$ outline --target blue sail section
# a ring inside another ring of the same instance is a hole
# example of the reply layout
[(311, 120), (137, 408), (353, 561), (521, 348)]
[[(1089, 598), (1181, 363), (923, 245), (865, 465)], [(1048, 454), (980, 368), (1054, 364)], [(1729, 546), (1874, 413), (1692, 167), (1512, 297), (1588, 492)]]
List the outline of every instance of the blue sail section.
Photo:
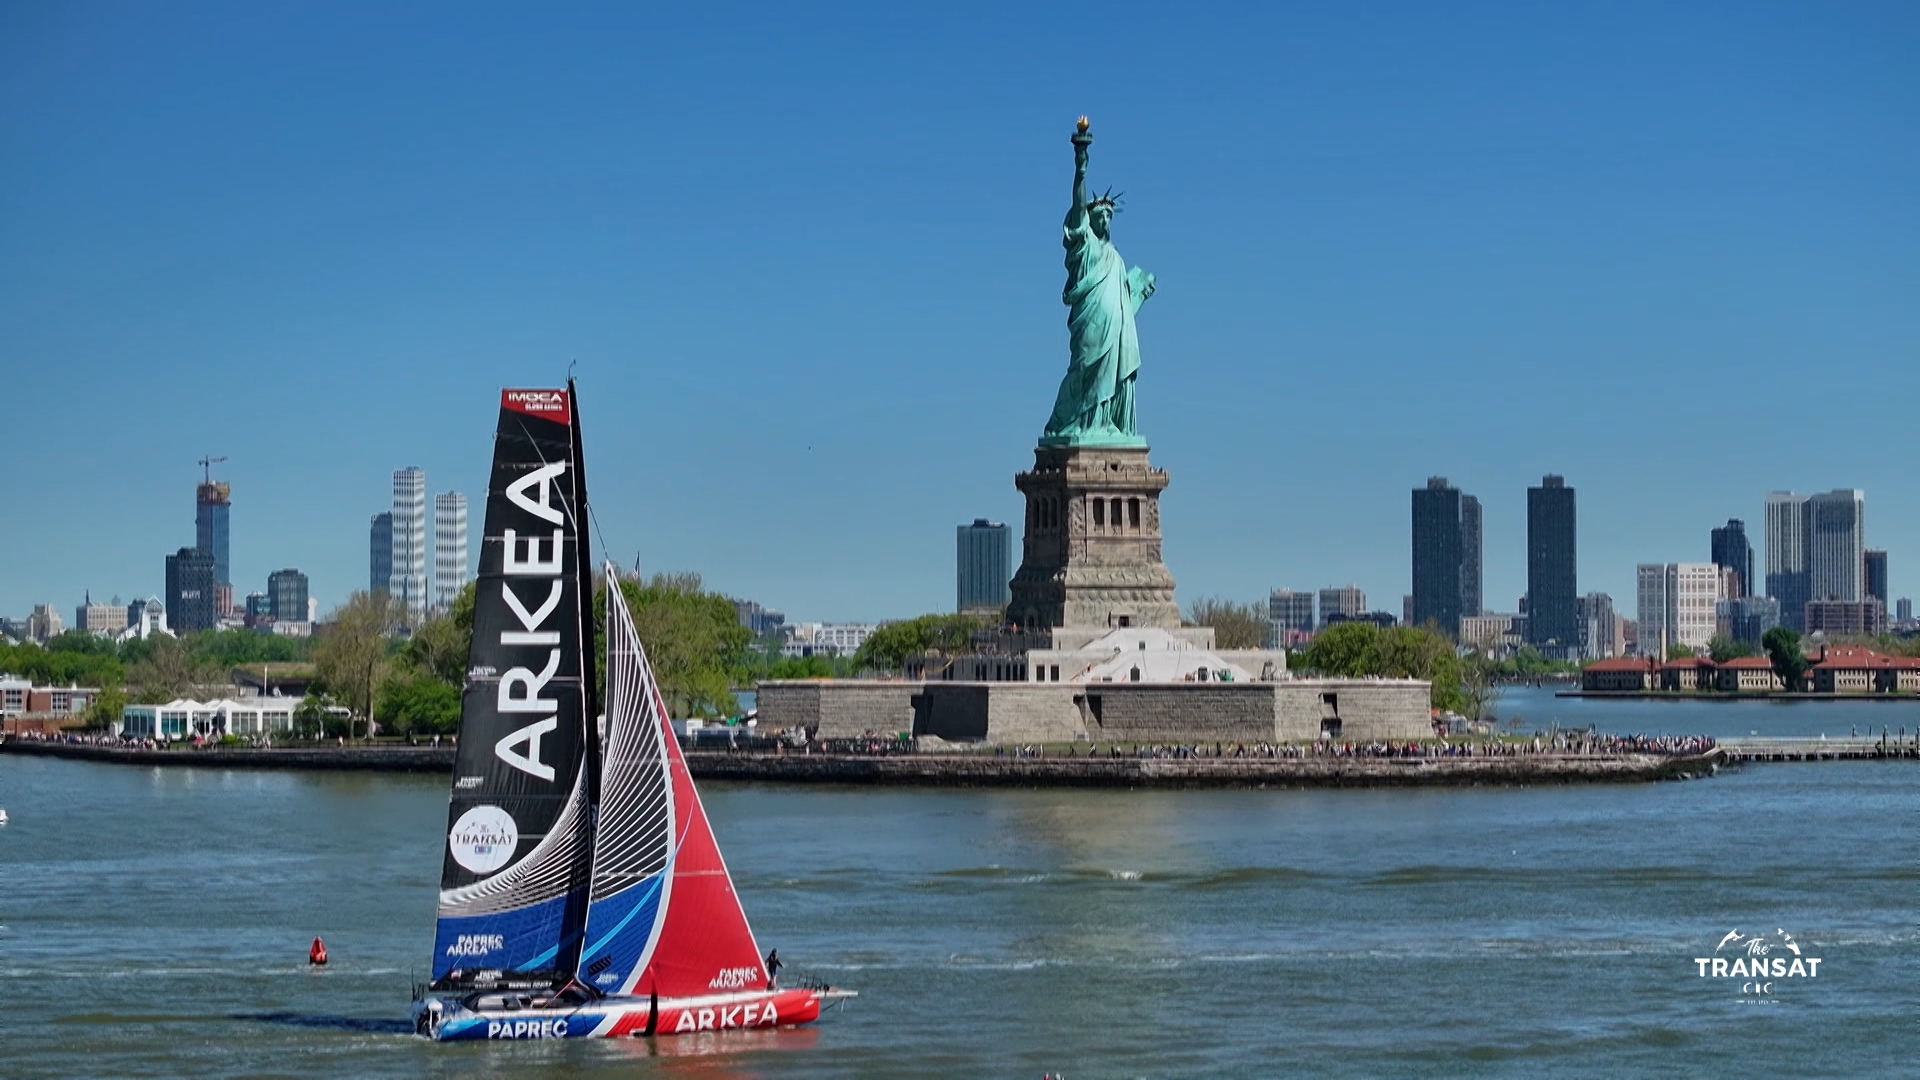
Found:
[(541, 903), (492, 914), (463, 917), (442, 917), (437, 925), (432, 979), (462, 981), (470, 973), (490, 972), (513, 973), (551, 968), (559, 948), (564, 945), (567, 897), (561, 896)]
[(584, 981), (602, 991), (611, 993), (624, 991), (646, 952), (662, 909), (666, 873), (662, 872), (589, 906), (589, 937), (582, 954), (581, 969)]

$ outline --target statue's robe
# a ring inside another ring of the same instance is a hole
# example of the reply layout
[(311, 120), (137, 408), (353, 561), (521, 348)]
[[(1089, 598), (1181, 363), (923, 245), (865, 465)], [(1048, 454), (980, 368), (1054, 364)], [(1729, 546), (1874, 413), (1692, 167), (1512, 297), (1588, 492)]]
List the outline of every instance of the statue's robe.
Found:
[(1140, 291), (1146, 273), (1138, 268), (1129, 271), (1113, 243), (1094, 234), (1087, 213), (1071, 214), (1062, 232), (1068, 276), (1062, 299), (1070, 308), (1071, 359), (1046, 430), (1046, 435), (1136, 435), (1132, 387), (1141, 362), (1135, 320), (1142, 299)]

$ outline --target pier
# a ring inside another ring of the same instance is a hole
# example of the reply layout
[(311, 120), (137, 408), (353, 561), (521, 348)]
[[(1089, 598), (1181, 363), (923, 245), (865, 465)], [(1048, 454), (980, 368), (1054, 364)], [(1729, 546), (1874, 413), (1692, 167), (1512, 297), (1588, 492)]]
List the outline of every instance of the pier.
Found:
[(1823, 738), (1819, 737), (1748, 737), (1718, 738), (1718, 751), (1727, 763), (1766, 762), (1797, 762), (1884, 759), (1920, 760), (1920, 748), (1913, 739), (1870, 737)]

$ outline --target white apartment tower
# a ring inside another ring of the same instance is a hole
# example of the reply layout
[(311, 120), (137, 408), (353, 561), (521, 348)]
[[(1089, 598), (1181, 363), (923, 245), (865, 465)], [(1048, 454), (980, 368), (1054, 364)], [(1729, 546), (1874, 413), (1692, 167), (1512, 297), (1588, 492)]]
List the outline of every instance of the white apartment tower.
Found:
[(1642, 656), (1664, 657), (1668, 648), (1679, 644), (1704, 653), (1717, 627), (1717, 604), (1728, 597), (1731, 570), (1711, 563), (1640, 564), (1637, 569), (1638, 648)]
[(446, 611), (468, 581), (468, 554), (467, 503), (464, 495), (456, 492), (436, 494), (434, 501), (434, 577), (433, 592), (435, 609)]
[(410, 620), (416, 625), (423, 620), (428, 606), (430, 581), (427, 557), (427, 497), (424, 471), (417, 467), (408, 467), (393, 472), (392, 561), (389, 593), (406, 608)]

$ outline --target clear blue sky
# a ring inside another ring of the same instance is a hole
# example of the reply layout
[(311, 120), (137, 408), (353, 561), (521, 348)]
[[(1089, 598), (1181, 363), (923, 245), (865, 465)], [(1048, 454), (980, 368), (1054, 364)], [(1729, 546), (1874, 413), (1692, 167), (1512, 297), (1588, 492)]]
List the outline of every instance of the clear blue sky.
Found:
[(1115, 240), (1160, 286), (1141, 316), (1140, 425), (1171, 477), (1164, 549), (1185, 601), (1357, 581), (1387, 611), (1409, 587), (1409, 490), (1442, 473), (1485, 503), (1487, 603), (1509, 611), (1524, 588), (1525, 488), (1551, 470), (1579, 489), (1580, 588), (1607, 591), (1631, 614), (1634, 563), (1707, 558), (1710, 527), (1743, 516), (1759, 545), (1765, 491), (1865, 488), (1870, 546), (1889, 548), (1895, 595), (1920, 591), (1913, 404), (1920, 376), (1920, 7), (1909, 3), (1064, 5), (395, 5), (101, 3), (0, 7), (0, 356), (8, 463), (0, 472), (0, 613), (161, 591), (164, 554), (191, 541), (195, 458), (228, 454), (236, 591), (255, 591), (281, 565), (306, 569), (324, 606), (365, 585), (367, 517), (388, 504), (390, 470), (417, 463), (438, 492), (483, 495), (499, 386), (555, 384), (577, 360), (596, 509), (613, 553), (809, 619), (878, 619), (951, 606), (955, 525), (981, 515), (1019, 523), (1012, 473), (1029, 465), (1067, 355), (1058, 228), (1070, 187), (1072, 118), (1094, 118), (1093, 181), (1128, 193)]

